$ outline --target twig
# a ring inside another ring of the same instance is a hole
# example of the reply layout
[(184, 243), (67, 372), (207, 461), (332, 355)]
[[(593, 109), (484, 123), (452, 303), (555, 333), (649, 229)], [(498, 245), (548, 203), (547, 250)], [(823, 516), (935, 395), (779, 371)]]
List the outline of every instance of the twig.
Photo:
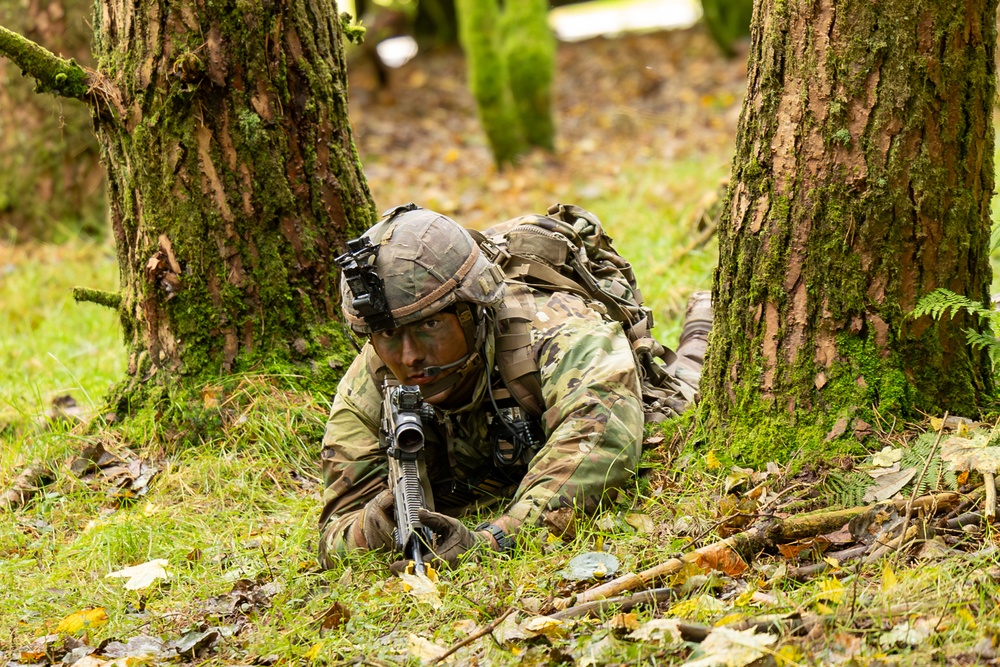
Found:
[[(910, 498), (906, 505), (906, 511), (900, 532), (900, 535), (904, 537), (908, 531), (909, 523), (912, 516), (913, 504), (917, 496), (921, 483), (932, 460), (937, 450), (939, 444), (943, 436), (949, 413), (945, 411), (937, 437), (925, 461), (923, 468), (920, 473), (914, 481)], [(900, 540), (901, 547), (903, 540)]]
[(984, 515), (988, 523), (993, 524), (996, 518), (997, 496), (995, 475), (991, 472), (983, 472), (985, 492), (985, 500)]
[(516, 610), (512, 607), (478, 631), (454, 645), (447, 651), (432, 662), (431, 664), (438, 664), (457, 651), (461, 648), (470, 644), (484, 636), (493, 632), (493, 630), (511, 614)]
[[(825, 559), (817, 563), (792, 569), (787, 572), (786, 578), (795, 581), (802, 581), (810, 577), (824, 572), (832, 567)], [(870, 549), (870, 545), (864, 544), (837, 552), (833, 552), (826, 554), (825, 558), (830, 558), (842, 562), (865, 555)]]
[(672, 588), (655, 588), (626, 596), (621, 596), (589, 602), (562, 610), (549, 615), (552, 618), (561, 619), (576, 618), (592, 614), (600, 614), (612, 607), (617, 607), (622, 611), (627, 611), (641, 604), (656, 604), (673, 598), (677, 592)]
[[(565, 598), (556, 601), (565, 609), (642, 588), (658, 578), (671, 575), (681, 570), (686, 562), (717, 564), (725, 560), (737, 562), (743, 558), (739, 554), (755, 554), (777, 544), (819, 535), (839, 528), (856, 516), (865, 513), (882, 504), (840, 510), (811, 513), (762, 522), (744, 531), (686, 554), (681, 558), (672, 558), (639, 573), (629, 573), (585, 591), (574, 598)], [(930, 508), (954, 504), (960, 496), (952, 491), (920, 497), (914, 500), (911, 507)], [(901, 510), (901, 500), (897, 506)]]
[(113, 310), (121, 310), (122, 298), (121, 293), (111, 292), (81, 287), (74, 287), (72, 293), (74, 300), (78, 302), (88, 302), (93, 303), (107, 307)]

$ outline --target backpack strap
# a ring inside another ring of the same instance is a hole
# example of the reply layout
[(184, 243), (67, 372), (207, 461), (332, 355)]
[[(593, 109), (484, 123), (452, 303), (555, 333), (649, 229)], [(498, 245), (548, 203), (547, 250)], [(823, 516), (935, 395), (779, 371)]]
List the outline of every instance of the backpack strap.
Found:
[(504, 298), (498, 310), (495, 327), (496, 351), (496, 363), (505, 386), (518, 403), (529, 415), (539, 419), (545, 411), (539, 369), (534, 357), (530, 332), (536, 309), (534, 298), (525, 286), (508, 283)]

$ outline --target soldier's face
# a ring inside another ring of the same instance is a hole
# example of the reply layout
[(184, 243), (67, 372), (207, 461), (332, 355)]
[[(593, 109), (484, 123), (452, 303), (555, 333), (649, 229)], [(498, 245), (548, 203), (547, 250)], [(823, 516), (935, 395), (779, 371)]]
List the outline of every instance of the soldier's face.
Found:
[[(460, 321), (456, 314), (444, 311), (402, 327), (373, 334), (371, 339), (376, 352), (398, 381), (405, 385), (426, 385), (446, 377), (457, 369), (448, 369), (433, 377), (425, 375), (424, 371), (427, 367), (442, 366), (456, 362), (467, 354), (467, 345)], [(448, 398), (452, 388), (450, 387), (424, 400), (432, 404), (440, 404)]]

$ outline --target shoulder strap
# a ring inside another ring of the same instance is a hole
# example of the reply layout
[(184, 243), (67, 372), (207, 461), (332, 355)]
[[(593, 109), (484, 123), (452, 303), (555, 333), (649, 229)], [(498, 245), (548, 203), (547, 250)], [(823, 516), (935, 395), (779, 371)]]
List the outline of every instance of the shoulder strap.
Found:
[(508, 283), (505, 295), (497, 314), (496, 327), (496, 363), (505, 386), (521, 407), (533, 417), (540, 418), (545, 409), (541, 388), (540, 373), (533, 354), (530, 331), (536, 310), (534, 300), (529, 290), (524, 286)]

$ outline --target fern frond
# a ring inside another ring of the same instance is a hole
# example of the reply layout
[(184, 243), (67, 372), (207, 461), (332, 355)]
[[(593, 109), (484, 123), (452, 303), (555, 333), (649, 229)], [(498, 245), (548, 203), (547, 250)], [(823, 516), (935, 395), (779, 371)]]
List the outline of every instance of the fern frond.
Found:
[(991, 354), (994, 352), (1000, 352), (1000, 340), (993, 336), (977, 332), (971, 329), (966, 329), (965, 332), (968, 344), (974, 349), (985, 349), (990, 350)]
[(916, 308), (911, 312), (911, 317), (918, 317), (929, 314), (934, 320), (939, 320), (944, 316), (954, 317), (959, 311), (964, 310), (971, 315), (987, 319), (996, 314), (994, 310), (968, 298), (943, 288), (939, 288), (919, 299)]

